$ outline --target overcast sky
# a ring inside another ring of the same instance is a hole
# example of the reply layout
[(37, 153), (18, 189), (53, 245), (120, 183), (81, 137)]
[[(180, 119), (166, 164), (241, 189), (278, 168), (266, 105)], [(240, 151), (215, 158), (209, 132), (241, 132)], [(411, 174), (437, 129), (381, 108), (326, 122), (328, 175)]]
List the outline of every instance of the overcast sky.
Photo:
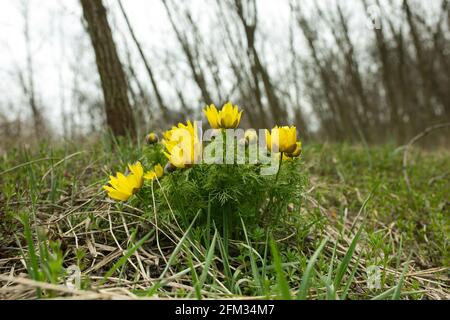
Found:
[[(30, 7), (31, 44), (35, 69), (36, 91), (39, 95), (40, 102), (44, 107), (45, 117), (52, 119), (52, 125), (57, 128), (63, 108), (70, 111), (71, 105), (70, 98), (72, 89), (74, 64), (88, 71), (92, 75), (81, 82), (82, 89), (88, 91), (93, 88), (92, 83), (98, 79), (89, 40), (86, 35), (81, 22), (82, 13), (78, 0), (28, 0)], [(17, 82), (17, 70), (24, 69), (26, 60), (23, 30), (24, 21), (22, 13), (22, 3), (27, 0), (0, 0), (0, 75), (1, 79), (0, 92), (0, 111), (11, 118), (28, 111), (24, 107), (23, 95)], [(122, 0), (138, 36), (152, 62), (157, 60), (169, 50), (179, 50), (165, 11), (160, 0)], [(278, 64), (287, 44), (287, 38), (289, 18), (289, 1), (257, 0), (261, 28), (264, 38), (260, 44), (267, 58)], [(220, 19), (214, 10), (213, 0), (190, 0), (189, 4), (202, 33), (207, 34), (213, 24)], [(110, 18), (115, 30), (114, 35), (119, 48), (124, 45), (122, 33), (127, 34), (124, 22), (117, 9), (117, 3), (113, 0), (104, 1), (111, 11)], [(366, 15), (358, 14), (352, 22), (352, 36), (357, 43), (363, 41), (367, 30), (364, 26)], [(322, 0), (319, 5), (326, 9), (333, 6), (334, 0)], [(360, 8), (355, 9), (350, 6), (357, 1), (344, 1), (348, 11), (361, 12)], [(312, 1), (302, 1), (303, 9), (307, 16)], [(162, 86), (166, 93), (171, 93), (170, 83), (163, 83)], [(138, 72), (142, 72), (141, 64), (136, 57)], [(92, 96), (101, 94), (95, 89)], [(158, 75), (158, 63), (154, 67)]]
[[(96, 70), (88, 65), (94, 63), (89, 41), (82, 27), (81, 20), (82, 13), (78, 0), (29, 0), (29, 21), (31, 28), (31, 44), (35, 69), (36, 90), (39, 95), (40, 102), (45, 108), (45, 117), (52, 119), (52, 125), (58, 126), (64, 97), (65, 108), (70, 108), (70, 87), (73, 77), (70, 65), (74, 63), (87, 64), (86, 68), (93, 71), (92, 77), (96, 78)], [(0, 26), (2, 31), (0, 35), (0, 74), (2, 81), (0, 88), (0, 110), (12, 118), (29, 110), (20, 106), (24, 104), (22, 91), (18, 85), (17, 70), (25, 68), (26, 59), (25, 42), (23, 32), (24, 20), (22, 12), (22, 0), (0, 0)], [(164, 8), (160, 0), (122, 0), (138, 36), (151, 60), (151, 54), (162, 54), (168, 49), (178, 50), (177, 43), (175, 39)], [(259, 1), (258, 8), (260, 16), (264, 17), (263, 25), (271, 25), (273, 31), (267, 40), (272, 43), (287, 25), (286, 23), (289, 14), (287, 1)], [(214, 23), (215, 18), (211, 17), (212, 12), (205, 8), (205, 0), (190, 0), (189, 2), (201, 30), (207, 32), (210, 23)], [(119, 30), (127, 33), (122, 17), (118, 14), (117, 5), (114, 0), (104, 1), (113, 14), (109, 17)], [(122, 42), (122, 36), (116, 33), (114, 34), (120, 48)], [(214, 0), (206, 0), (212, 6)], [(9, 105), (15, 105), (12, 110)], [(79, 56), (82, 51), (83, 57)]]

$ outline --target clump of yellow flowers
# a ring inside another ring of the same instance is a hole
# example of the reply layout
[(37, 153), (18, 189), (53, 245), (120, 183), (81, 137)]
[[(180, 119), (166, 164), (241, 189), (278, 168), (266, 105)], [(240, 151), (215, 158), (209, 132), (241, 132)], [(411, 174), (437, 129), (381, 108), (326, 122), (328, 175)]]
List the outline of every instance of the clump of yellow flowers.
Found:
[[(178, 169), (183, 169), (191, 167), (198, 159), (194, 158), (196, 154), (195, 150), (200, 144), (196, 129), (190, 120), (185, 123), (180, 123), (169, 130), (163, 133), (163, 138), (161, 142), (155, 133), (151, 133), (146, 136), (146, 143), (153, 146), (159, 145), (163, 147), (162, 151), (167, 160), (166, 169), (164, 169), (162, 164), (158, 163), (149, 171), (145, 173), (142, 164), (139, 162), (128, 166), (129, 174), (118, 173), (114, 176), (110, 176), (108, 184), (103, 187), (106, 191), (109, 197), (118, 201), (126, 201), (140, 190), (143, 186), (145, 181), (152, 181), (163, 177), (164, 171), (169, 172)], [(291, 160), (300, 156), (302, 150), (302, 146), (301, 142), (297, 140), (297, 130), (295, 126), (276, 126), (270, 130), (266, 130), (265, 138), (268, 151), (276, 153), (276, 156), (281, 157), (280, 161)], [(240, 123), (243, 110), (239, 110), (239, 107), (228, 102), (219, 111), (214, 104), (206, 106), (203, 112), (207, 119), (212, 129), (236, 129)], [(259, 139), (254, 130), (246, 130), (245, 135), (244, 142), (248, 143)]]

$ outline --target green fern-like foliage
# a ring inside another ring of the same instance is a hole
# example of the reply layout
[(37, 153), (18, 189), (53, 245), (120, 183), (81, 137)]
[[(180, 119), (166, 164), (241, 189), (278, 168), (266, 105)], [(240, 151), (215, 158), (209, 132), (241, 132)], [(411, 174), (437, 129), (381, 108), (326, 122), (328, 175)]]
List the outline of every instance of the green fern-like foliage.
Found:
[[(249, 234), (259, 238), (269, 228), (283, 233), (283, 220), (292, 218), (289, 208), (301, 206), (301, 194), (307, 180), (302, 165), (302, 159), (295, 159), (291, 161), (284, 161), (278, 175), (261, 175), (261, 165), (245, 164), (197, 164), (187, 169), (177, 170), (167, 173), (161, 178), (146, 185), (140, 193), (140, 201), (144, 201), (151, 212), (157, 212), (160, 219), (170, 219), (172, 213), (186, 228), (200, 210), (201, 212), (196, 222), (196, 227), (205, 228), (216, 228), (221, 231), (227, 226), (230, 239), (243, 240), (242, 219)], [(148, 168), (160, 163), (164, 166), (167, 162), (163, 154), (161, 145), (157, 144), (146, 148), (143, 161)]]

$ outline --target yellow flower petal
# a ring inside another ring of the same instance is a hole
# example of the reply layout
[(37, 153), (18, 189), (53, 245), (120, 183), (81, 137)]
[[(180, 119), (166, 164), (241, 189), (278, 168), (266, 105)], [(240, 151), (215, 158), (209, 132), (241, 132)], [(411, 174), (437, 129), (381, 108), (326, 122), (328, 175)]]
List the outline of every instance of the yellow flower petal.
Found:
[(109, 197), (115, 200), (124, 201), (128, 200), (131, 195), (115, 189), (111, 187), (107, 186), (103, 186), (103, 190), (104, 188), (107, 192)]
[(139, 161), (132, 165), (129, 164), (128, 166), (131, 172), (135, 175), (139, 177), (140, 176), (142, 176), (143, 172), (143, 168), (141, 163)]
[(119, 188), (118, 189), (126, 193), (132, 193), (133, 187), (129, 182), (129, 181), (126, 177), (126, 176), (121, 173), (117, 173), (117, 176)]
[(147, 180), (152, 180), (156, 178), (156, 173), (154, 171), (150, 171), (148, 172), (144, 175), (144, 179)]
[(115, 200), (124, 201), (128, 200), (131, 196), (141, 188), (143, 183), (143, 168), (141, 162), (137, 162), (134, 164), (129, 164), (128, 167), (131, 173), (126, 176), (119, 172), (115, 176), (109, 176), (110, 180), (108, 182), (110, 186), (104, 186), (103, 189), (107, 191), (109, 197)]
[(158, 164), (154, 167), (154, 171), (157, 177), (159, 178), (163, 176), (164, 172), (164, 168), (159, 164)]
[(147, 180), (153, 180), (156, 178), (160, 178), (163, 176), (164, 172), (164, 168), (159, 164), (158, 163), (155, 167), (154, 165), (154, 170), (148, 172), (144, 175), (144, 179)]
[(128, 176), (128, 179), (132, 185), (133, 190), (134, 189), (138, 188), (138, 189), (142, 186), (143, 182), (143, 169), (142, 165), (139, 161), (132, 165), (128, 165), (129, 169), (133, 173)]

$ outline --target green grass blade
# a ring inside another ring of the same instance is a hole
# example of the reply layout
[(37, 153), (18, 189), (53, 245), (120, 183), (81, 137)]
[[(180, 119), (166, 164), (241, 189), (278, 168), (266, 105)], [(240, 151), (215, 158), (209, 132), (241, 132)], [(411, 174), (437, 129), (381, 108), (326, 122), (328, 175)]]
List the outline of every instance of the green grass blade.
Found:
[(329, 281), (326, 285), (327, 290), (326, 291), (326, 300), (336, 300), (337, 296), (336, 295), (336, 289), (333, 283), (329, 283)]
[(345, 300), (347, 297), (349, 290), (359, 266), (360, 257), (359, 255), (357, 261), (347, 282), (344, 288), (343, 292), (340, 297), (340, 300)]
[(202, 300), (201, 289), (201, 285), (200, 287), (198, 276), (196, 272), (195, 268), (193, 264), (192, 257), (188, 249), (187, 251), (187, 255), (188, 265), (190, 269), (192, 276), (192, 280), (195, 291), (196, 296), (198, 300)]
[(301, 300), (305, 300), (309, 291), (311, 281), (310, 281), (313, 275), (313, 269), (316, 262), (320, 254), (328, 241), (328, 237), (324, 239), (323, 239), (321, 243), (314, 253), (312, 257), (310, 259), (305, 270), (304, 274), (303, 274), (301, 283), (297, 297), (297, 299)]
[(348, 250), (347, 251), (343, 259), (339, 265), (336, 275), (334, 283), (334, 287), (337, 291), (340, 286), (342, 280), (347, 271), (349, 265), (355, 251), (356, 247), (357, 244), (361, 236), (363, 228), (363, 225), (362, 225), (353, 239)]
[(241, 216), (241, 222), (242, 224), (245, 237), (249, 251), (249, 254), (253, 278), (257, 286), (259, 286), (258, 293), (262, 294), (262, 288), (263, 283), (261, 281), (260, 273), (259, 273), (255, 258), (253, 253), (253, 249), (250, 243), (246, 229), (246, 228), (243, 220)]
[(399, 300), (401, 295), (401, 290), (403, 286), (404, 280), (404, 278), (407, 272), (409, 265), (409, 261), (411, 257), (411, 253), (409, 257), (408, 256), (408, 261), (406, 262), (399, 280), (399, 282), (395, 288), (394, 292), (392, 296), (392, 300)]
[(173, 262), (173, 261), (178, 253), (182, 247), (185, 241), (201, 211), (202, 210), (199, 210), (194, 218), (186, 231), (175, 248), (169, 259), (167, 264), (164, 270), (160, 276), (160, 279), (162, 279), (169, 269)]
[(383, 300), (389, 297), (391, 297), (396, 288), (397, 287), (393, 287), (376, 296), (370, 299), (373, 300)]
[(182, 247), (198, 217), (201, 212), (201, 210), (199, 210), (186, 231), (175, 248), (170, 257), (165, 268), (161, 274), (159, 278), (159, 280), (155, 285), (150, 288), (147, 294), (150, 296), (154, 294), (158, 288), (159, 288), (164, 284), (164, 280), (163, 279), (165, 275), (169, 269), (175, 259), (175, 258)]
[(34, 243), (30, 226), (29, 218), (27, 213), (23, 213), (20, 215), (20, 219), (24, 227), (24, 235), (27, 243), (28, 251), (28, 257), (26, 260), (28, 261), (27, 266), (28, 272), (33, 280), (40, 281), (39, 272), (39, 264)]
[(234, 284), (234, 279), (230, 265), (228, 256), (226, 254), (226, 250), (225, 250), (223, 242), (219, 234), (218, 237), (218, 245), (221, 256), (222, 264), (223, 262), (223, 267), (226, 278), (227, 287), (233, 292), (234, 287), (235, 283)]
[(207, 218), (206, 229), (206, 242), (208, 246), (210, 244), (211, 232), (211, 194), (209, 194), (208, 197)]
[(263, 265), (261, 269), (261, 274), (262, 278), (264, 282), (264, 290), (269, 292), (268, 283), (264, 281), (265, 278), (266, 280), (267, 272), (267, 259), (269, 247), (269, 231), (267, 231), (266, 236), (266, 238), (264, 248), (264, 255), (262, 261)]
[(200, 277), (200, 287), (202, 287), (206, 280), (208, 273), (209, 268), (214, 258), (215, 248), (215, 246), (217, 238), (218, 233), (216, 228), (210, 247), (206, 256), (205, 263), (203, 267), (203, 271)]
[(132, 248), (128, 250), (126, 254), (119, 259), (107, 272), (103, 278), (100, 282), (100, 285), (102, 285), (106, 282), (109, 277), (113, 275), (115, 271), (125, 264), (128, 259), (143, 245), (145, 241), (147, 241), (154, 232), (154, 230), (153, 230), (148, 233), (138, 242)]
[(277, 246), (275, 242), (271, 236), (270, 240), (270, 244), (271, 252), (273, 257), (275, 270), (277, 274), (277, 280), (278, 290), (280, 291), (282, 299), (285, 300), (290, 300), (292, 299), (288, 282), (285, 276), (282, 265), (282, 261), (278, 251)]

